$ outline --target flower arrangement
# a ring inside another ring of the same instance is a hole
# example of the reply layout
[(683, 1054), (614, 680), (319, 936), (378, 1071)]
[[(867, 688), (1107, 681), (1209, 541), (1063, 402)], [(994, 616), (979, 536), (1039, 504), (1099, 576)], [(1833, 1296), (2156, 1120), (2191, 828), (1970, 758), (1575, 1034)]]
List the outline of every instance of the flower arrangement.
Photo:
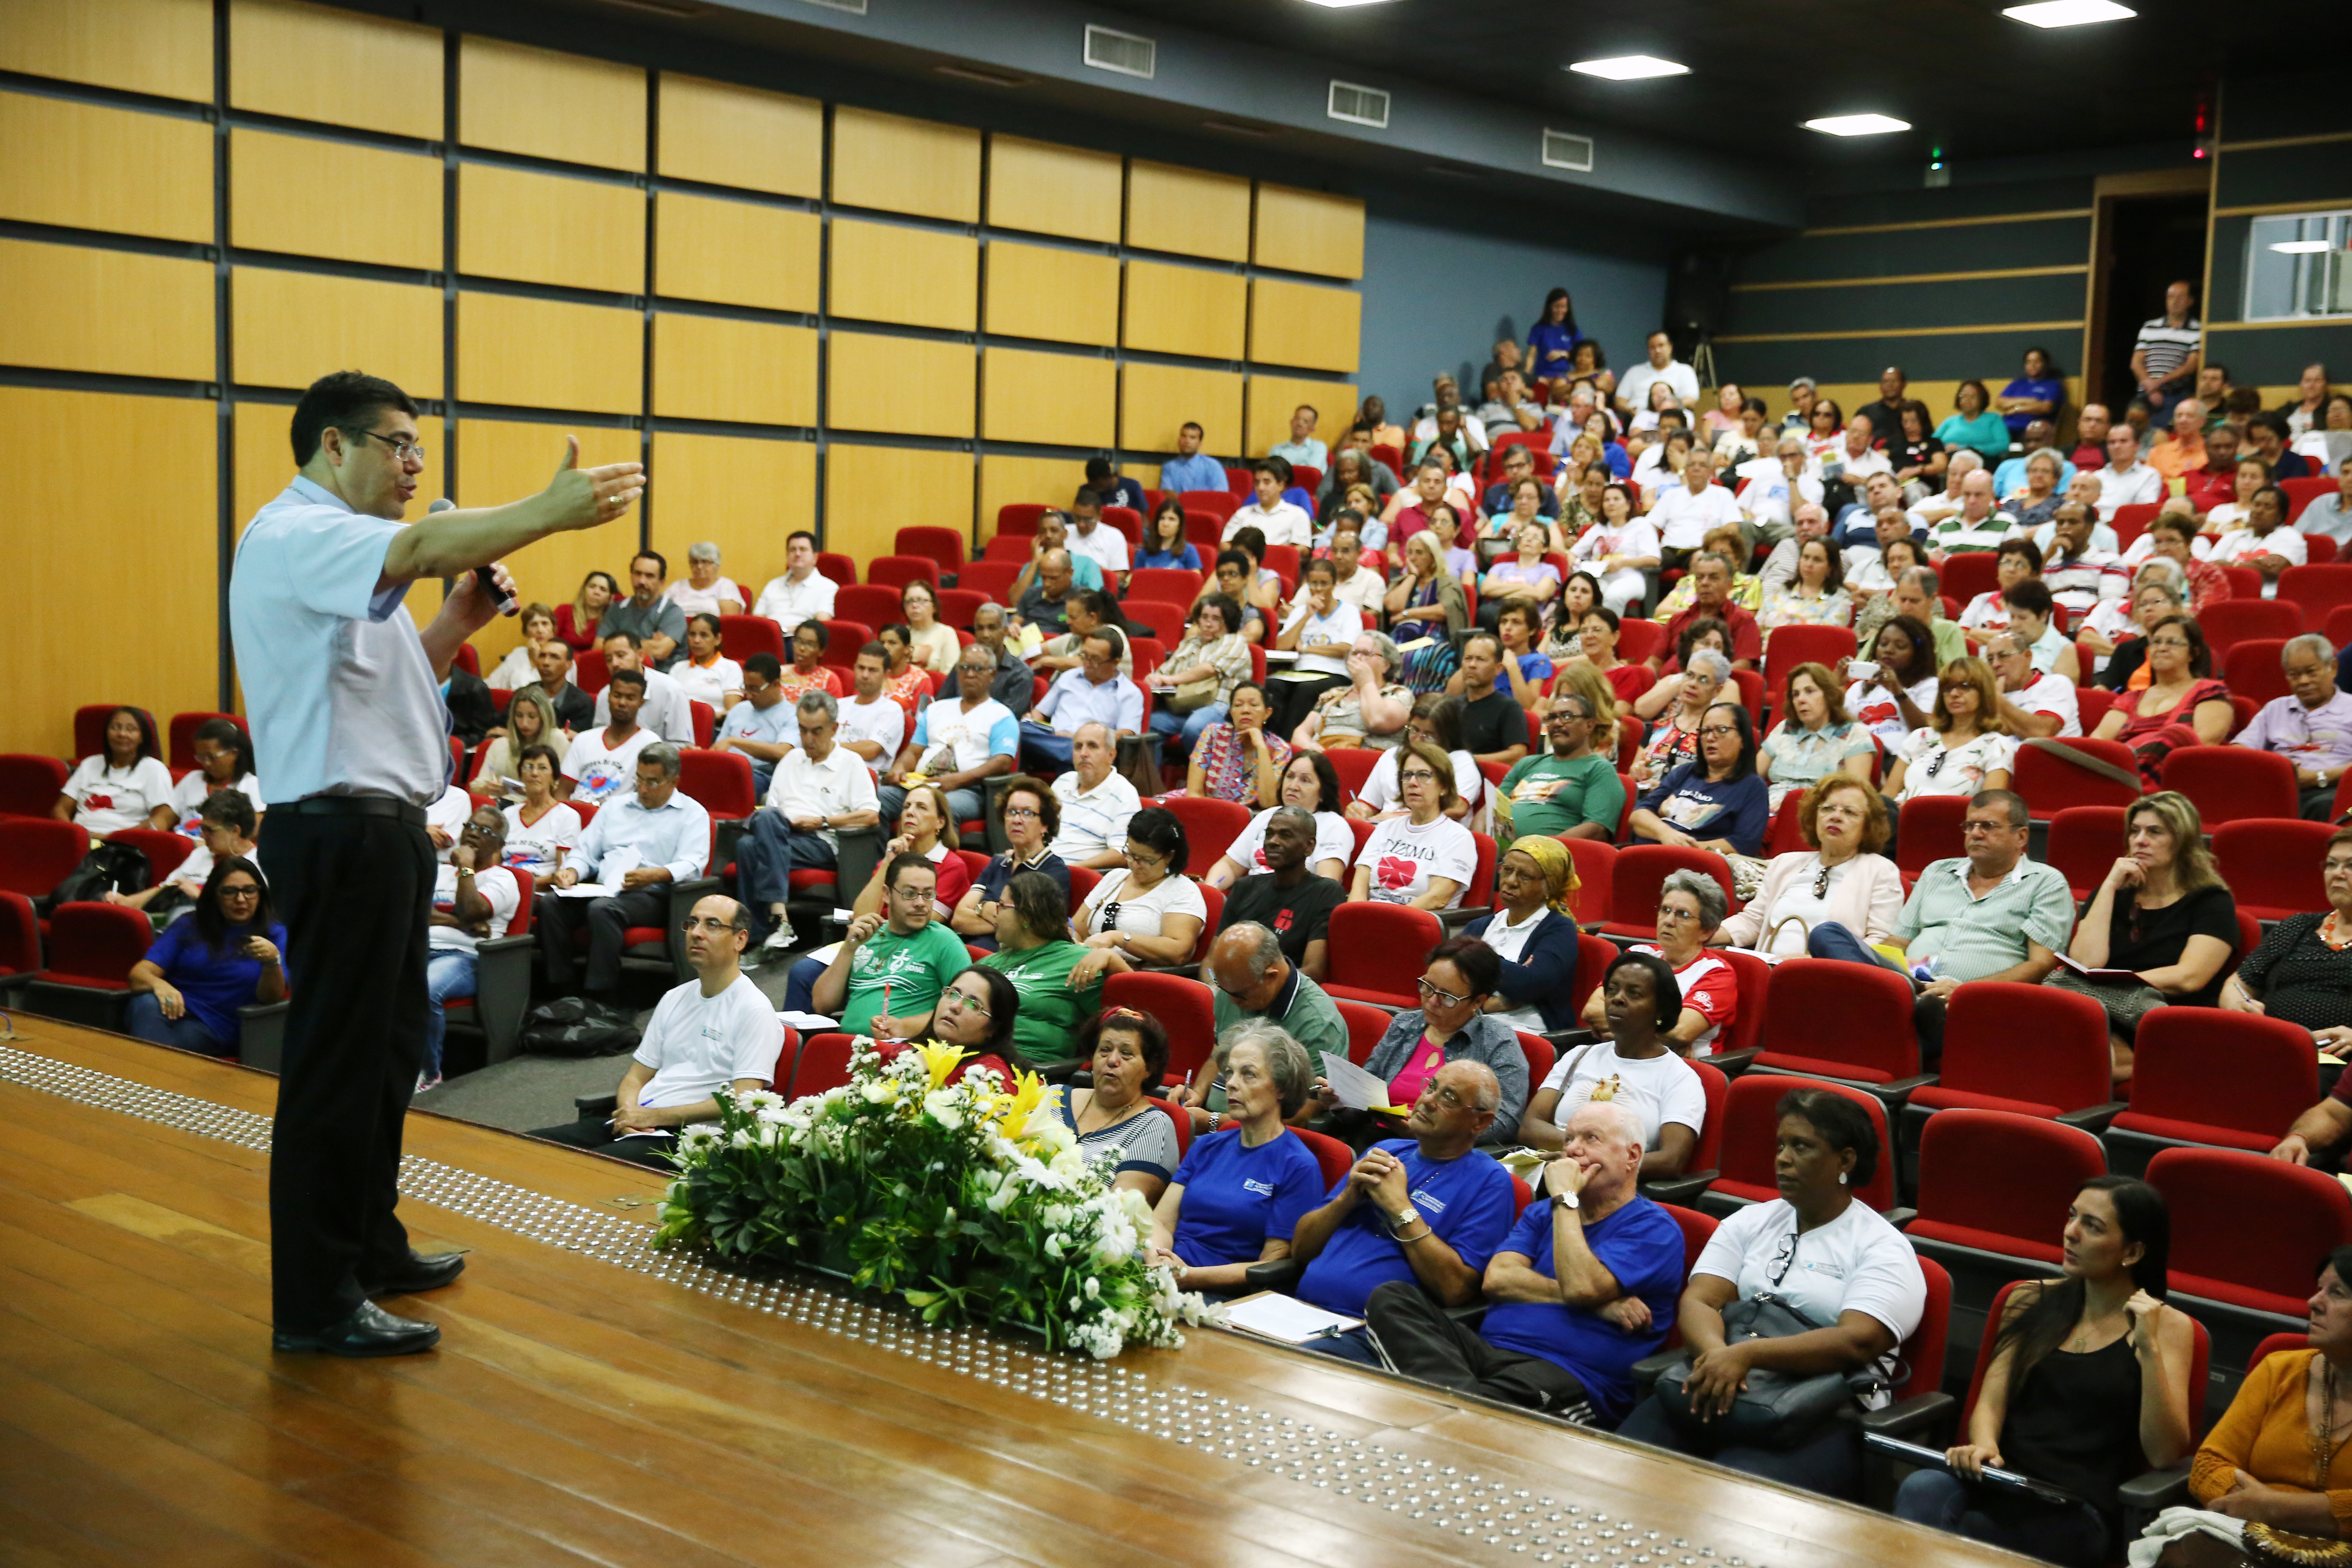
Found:
[(799, 1262), (847, 1273), (856, 1285), (901, 1295), (930, 1322), (1012, 1324), (1039, 1331), (1052, 1349), (1074, 1346), (1106, 1360), (1129, 1344), (1180, 1345), (1179, 1322), (1212, 1321), (1200, 1298), (1177, 1292), (1171, 1271), (1143, 1262), (1152, 1220), (1139, 1194), (1113, 1185), (1108, 1166), (1088, 1163), (1060, 1118), (1040, 1114), (1051, 1091), (1036, 1075), (1021, 1072), (1009, 1090), (985, 1069), (949, 1083), (962, 1052), (934, 1041), (884, 1059), (869, 1037), (854, 1041), (848, 1083), (789, 1103), (768, 1090), (719, 1096), (719, 1123), (685, 1129), (674, 1157), (679, 1171), (663, 1203), (656, 1246), (706, 1248), (722, 1262)]

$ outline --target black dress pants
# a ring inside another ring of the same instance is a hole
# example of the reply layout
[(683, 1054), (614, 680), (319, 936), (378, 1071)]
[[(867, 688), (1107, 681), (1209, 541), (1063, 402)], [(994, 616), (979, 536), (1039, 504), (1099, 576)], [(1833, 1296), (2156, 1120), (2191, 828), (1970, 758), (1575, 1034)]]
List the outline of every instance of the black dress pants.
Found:
[(424, 1058), (427, 1021), (427, 921), (438, 866), (421, 816), (317, 815), (279, 807), (269, 812), (261, 835), (259, 857), (286, 929), (290, 994), (270, 1168), (274, 1328), (282, 1332), (316, 1332), (347, 1317), (364, 1299), (362, 1281), (382, 1279), (404, 1266), (411, 1252), (406, 1232), (394, 1214), (404, 1121)]
[(657, 1135), (615, 1139), (608, 1121), (598, 1119), (532, 1131), (530, 1136), (667, 1171), (673, 1169), (669, 1156), (677, 1143), (677, 1133), (667, 1131)]
[(1438, 1386), (1542, 1411), (1559, 1411), (1582, 1402), (1586, 1394), (1580, 1380), (1563, 1367), (1540, 1357), (1496, 1348), (1472, 1329), (1454, 1320), (1414, 1284), (1392, 1280), (1377, 1287), (1368, 1299), (1365, 1319), (1401, 1373)]
[(591, 995), (608, 996), (618, 988), (625, 932), (630, 927), (664, 926), (668, 919), (669, 889), (667, 883), (605, 898), (591, 899), (568, 898), (551, 892), (536, 895), (533, 922), (549, 984), (555, 993), (568, 994), (580, 988), (580, 969), (573, 952), (574, 935), (584, 924), (589, 935), (584, 989)]

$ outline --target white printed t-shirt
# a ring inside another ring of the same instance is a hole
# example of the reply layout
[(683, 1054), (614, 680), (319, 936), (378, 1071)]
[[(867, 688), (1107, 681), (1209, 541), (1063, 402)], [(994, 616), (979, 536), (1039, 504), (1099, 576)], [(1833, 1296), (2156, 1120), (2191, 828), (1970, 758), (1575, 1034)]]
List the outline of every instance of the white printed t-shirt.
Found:
[(772, 1081), (783, 1040), (783, 1026), (772, 1005), (749, 976), (740, 974), (716, 997), (704, 997), (699, 978), (669, 990), (656, 1005), (633, 1059), (656, 1070), (639, 1095), (639, 1104), (648, 1108), (693, 1103), (718, 1094), (738, 1079)]
[[(1736, 1015), (1738, 995), (1738, 976), (1726, 961), (1703, 952), (1675, 973), (1684, 1009), (1697, 1012), (1708, 1020), (1708, 1026), (1686, 1047), (1691, 1057), (1714, 1055), (1724, 1027)], [(1636, 944), (1629, 951), (1664, 957), (1655, 944)]]
[[(1845, 1212), (1829, 1224), (1799, 1235), (1796, 1212), (1786, 1200), (1777, 1199), (1739, 1209), (1720, 1224), (1691, 1270), (1734, 1282), (1741, 1298), (1770, 1290), (1822, 1324), (1834, 1323), (1842, 1311), (1857, 1310), (1885, 1325), (1900, 1342), (1917, 1329), (1926, 1310), (1926, 1284), (1916, 1254), (1902, 1233), (1861, 1201), (1850, 1202)], [(1891, 1351), (1880, 1366), (1891, 1378), (1896, 1355)]]
[(1560, 1096), (1554, 1112), (1555, 1123), (1562, 1127), (1590, 1100), (1596, 1085), (1614, 1078), (1619, 1085), (1614, 1100), (1633, 1107), (1643, 1121), (1646, 1149), (1657, 1149), (1663, 1126), (1670, 1122), (1684, 1125), (1696, 1134), (1704, 1129), (1706, 1104), (1704, 1084), (1690, 1064), (1669, 1049), (1652, 1058), (1630, 1059), (1618, 1057), (1613, 1042), (1605, 1041), (1565, 1053), (1539, 1088), (1556, 1090)]
[[(1318, 812), (1314, 814), (1317, 838), (1307, 861), (1310, 868), (1326, 860), (1337, 859), (1344, 868), (1355, 858), (1355, 840), (1347, 818), (1337, 812)], [(1272, 869), (1264, 858), (1263, 847), (1266, 825), (1275, 808), (1266, 808), (1257, 813), (1227, 849), (1225, 855), (1244, 868), (1244, 875), (1269, 874)]]
[[(500, 866), (479, 871), (475, 878), (475, 890), (489, 901), (492, 909), (487, 922), (489, 936), (503, 936), (520, 906), (520, 886), (512, 873)], [(461, 926), (436, 925), (428, 927), (428, 947), (436, 952), (477, 952), (478, 940), (472, 931)], [(436, 911), (454, 914), (458, 874), (455, 866), (445, 864), (438, 868), (434, 901)]]
[(168, 766), (157, 758), (141, 757), (129, 769), (110, 769), (102, 754), (84, 758), (67, 782), (62, 793), (75, 803), (75, 823), (100, 837), (125, 829), (148, 827), (150, 816), (156, 807), (172, 805), (174, 790)]
[(641, 724), (628, 739), (615, 747), (607, 743), (608, 727), (585, 730), (573, 738), (562, 764), (562, 775), (574, 781), (574, 795), (600, 806), (625, 795), (635, 795), (637, 754), (660, 738)]
[(1456, 884), (1444, 908), (1460, 907), (1476, 866), (1476, 848), (1471, 831), (1442, 814), (1427, 825), (1416, 825), (1408, 818), (1392, 818), (1377, 824), (1357, 863), (1370, 869), (1370, 896), (1373, 901), (1410, 904), (1428, 892), (1432, 877), (1445, 877)]

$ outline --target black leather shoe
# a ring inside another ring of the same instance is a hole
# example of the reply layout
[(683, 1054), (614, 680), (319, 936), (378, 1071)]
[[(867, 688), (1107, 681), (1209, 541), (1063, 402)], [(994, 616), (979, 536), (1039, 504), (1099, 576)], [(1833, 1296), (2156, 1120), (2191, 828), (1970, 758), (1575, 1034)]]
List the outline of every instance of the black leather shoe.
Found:
[(416, 1293), (441, 1288), (453, 1282), (465, 1268), (464, 1254), (457, 1251), (427, 1256), (411, 1252), (405, 1264), (395, 1268), (381, 1282), (362, 1282), (363, 1293), (370, 1298)]
[(310, 1353), (350, 1358), (372, 1358), (416, 1353), (434, 1348), (440, 1338), (439, 1330), (432, 1323), (394, 1317), (370, 1302), (363, 1302), (345, 1319), (320, 1332), (309, 1333), (274, 1332), (272, 1351), (281, 1353)]

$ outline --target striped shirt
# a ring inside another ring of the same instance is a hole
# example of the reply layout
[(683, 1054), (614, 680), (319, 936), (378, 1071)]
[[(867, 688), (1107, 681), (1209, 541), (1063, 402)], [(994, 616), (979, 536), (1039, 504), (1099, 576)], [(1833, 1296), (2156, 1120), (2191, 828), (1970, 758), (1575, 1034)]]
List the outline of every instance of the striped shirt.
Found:
[(2159, 381), (2168, 379), (2201, 344), (2201, 323), (2192, 316), (2183, 326), (2174, 327), (2161, 315), (2142, 324), (2135, 342), (2135, 353), (2144, 353), (2147, 373)]

